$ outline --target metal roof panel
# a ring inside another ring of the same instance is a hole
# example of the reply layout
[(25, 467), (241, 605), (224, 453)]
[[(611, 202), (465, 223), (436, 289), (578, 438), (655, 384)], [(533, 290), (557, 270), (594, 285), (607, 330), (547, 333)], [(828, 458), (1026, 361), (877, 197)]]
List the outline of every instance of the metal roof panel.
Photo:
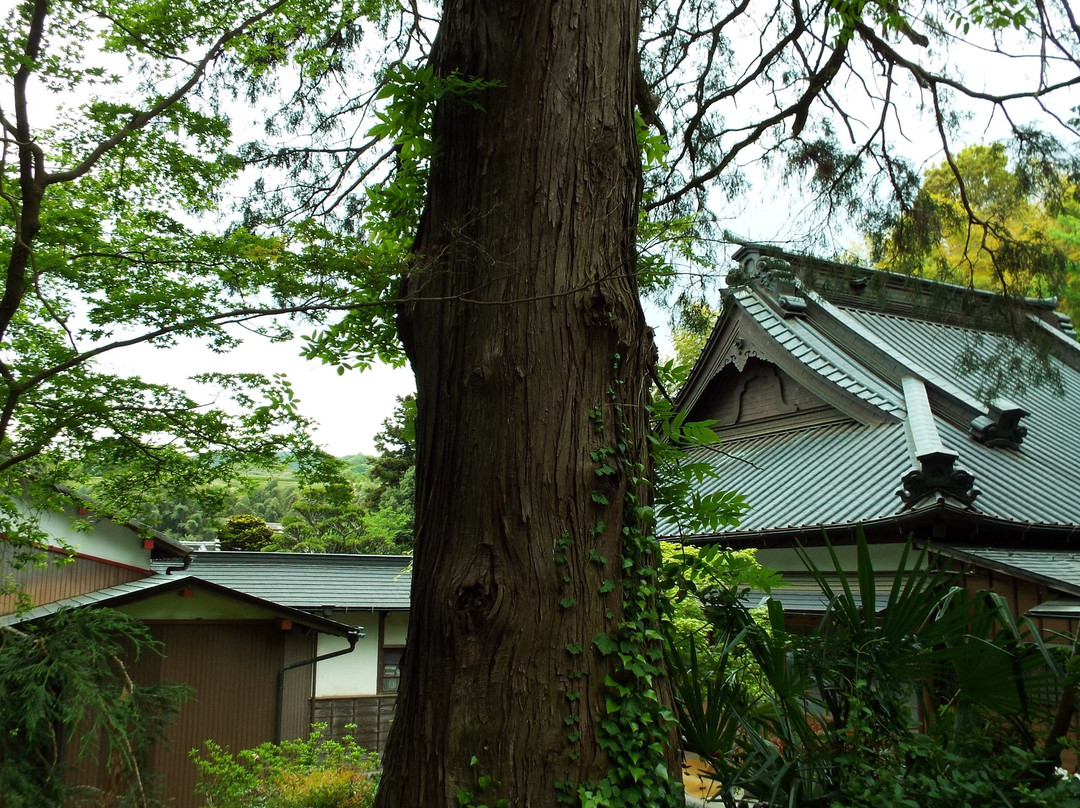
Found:
[(234, 551), (193, 552), (190, 572), (202, 578), (257, 597), (301, 609), (333, 608), (337, 610), (359, 609), (373, 611), (408, 610), (411, 582), (411, 556), (397, 556)]
[[(714, 474), (702, 486), (702, 494), (734, 489), (745, 496), (751, 508), (740, 526), (720, 529), (719, 534), (795, 527), (854, 523), (893, 516), (900, 504), (896, 493), (902, 476), (911, 467), (903, 424), (868, 426), (847, 422), (728, 441), (720, 445), (717, 452), (705, 447), (691, 453), (692, 460), (708, 462)], [(657, 532), (664, 537), (678, 535), (677, 525), (662, 521)]]

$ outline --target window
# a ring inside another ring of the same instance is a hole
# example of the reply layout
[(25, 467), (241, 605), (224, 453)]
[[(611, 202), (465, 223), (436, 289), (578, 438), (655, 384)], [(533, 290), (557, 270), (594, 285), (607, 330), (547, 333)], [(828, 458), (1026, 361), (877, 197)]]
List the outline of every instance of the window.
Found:
[(400, 678), (400, 665), (404, 647), (383, 647), (382, 652), (380, 683), (380, 692), (387, 693), (397, 693)]

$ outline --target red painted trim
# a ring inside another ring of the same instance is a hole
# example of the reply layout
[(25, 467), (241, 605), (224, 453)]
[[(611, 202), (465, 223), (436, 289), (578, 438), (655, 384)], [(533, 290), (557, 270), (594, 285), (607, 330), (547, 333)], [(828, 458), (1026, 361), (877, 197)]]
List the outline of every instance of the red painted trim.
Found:
[(73, 554), (60, 548), (50, 546), (46, 550), (58, 554), (86, 560), (105, 565), (142, 573), (146, 578), (157, 573), (147, 567), (138, 567), (109, 559), (95, 556), (83, 553), (77, 551)]

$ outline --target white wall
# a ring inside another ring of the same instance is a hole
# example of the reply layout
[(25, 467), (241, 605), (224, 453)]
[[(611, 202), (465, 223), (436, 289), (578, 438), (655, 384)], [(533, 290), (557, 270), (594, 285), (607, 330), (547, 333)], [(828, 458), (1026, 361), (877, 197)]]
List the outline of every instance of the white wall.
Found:
[[(759, 549), (756, 554), (757, 561), (764, 567), (790, 574), (805, 574), (807, 571), (794, 548), (773, 548)], [(898, 568), (904, 546), (901, 542), (892, 544), (873, 544), (871, 547), (875, 573), (893, 573)], [(827, 574), (833, 572), (834, 566), (827, 547), (820, 546), (806, 548), (807, 554), (820, 571)], [(853, 571), (857, 569), (857, 548), (853, 545), (841, 545), (833, 548), (844, 569)], [(909, 567), (918, 555), (918, 551), (913, 551), (908, 558)]]
[(62, 512), (42, 511), (34, 513), (42, 529), (77, 549), (78, 553), (146, 570), (150, 569), (151, 550), (142, 548), (142, 541), (134, 531), (109, 519), (100, 519), (90, 516), (91, 529), (85, 532), (75, 529), (74, 524), (82, 524), (74, 509)]
[[(364, 626), (365, 636), (359, 640), (353, 652), (339, 657), (317, 663), (315, 687), (316, 697), (338, 697), (376, 694), (377, 688), (379, 637), (379, 612), (334, 612), (329, 618), (345, 624)], [(318, 654), (320, 655), (347, 648), (349, 643), (343, 638), (320, 634), (318, 642)]]
[[(379, 675), (379, 636), (380, 616), (379, 612), (334, 612), (329, 618), (350, 625), (359, 625), (365, 628), (365, 637), (359, 640), (354, 652), (316, 664), (315, 697), (345, 697), (377, 694)], [(395, 646), (404, 644), (407, 632), (408, 612), (388, 612), (385, 617), (383, 627), (383, 645)], [(318, 649), (320, 655), (347, 648), (349, 644), (344, 639), (327, 635), (320, 635)]]

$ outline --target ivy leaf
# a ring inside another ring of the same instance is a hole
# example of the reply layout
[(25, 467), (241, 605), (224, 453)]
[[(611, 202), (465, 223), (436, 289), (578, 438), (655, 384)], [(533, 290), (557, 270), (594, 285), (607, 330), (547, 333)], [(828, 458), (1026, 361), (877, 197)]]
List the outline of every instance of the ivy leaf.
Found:
[(618, 645), (615, 639), (609, 634), (605, 632), (601, 632), (594, 637), (593, 642), (602, 655), (606, 656), (615, 653), (618, 649)]

